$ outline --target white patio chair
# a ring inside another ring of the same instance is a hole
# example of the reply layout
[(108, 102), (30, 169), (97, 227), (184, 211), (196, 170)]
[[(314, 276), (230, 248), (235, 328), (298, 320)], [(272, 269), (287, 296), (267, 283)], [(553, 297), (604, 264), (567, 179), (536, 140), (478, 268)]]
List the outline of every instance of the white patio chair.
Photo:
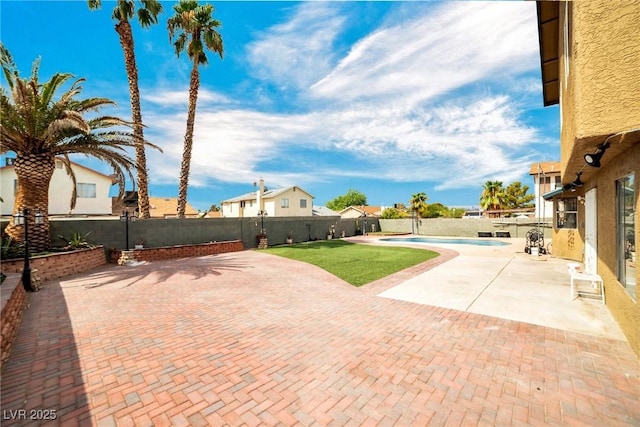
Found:
[[(597, 274), (589, 274), (577, 270), (582, 266), (578, 263), (567, 263), (570, 276), (571, 284), (571, 294), (572, 302), (576, 297), (583, 296), (597, 297), (597, 298), (601, 299), (603, 306), (605, 303), (605, 296), (603, 279)], [(577, 281), (589, 282), (596, 292), (588, 292), (578, 289), (576, 283)]]

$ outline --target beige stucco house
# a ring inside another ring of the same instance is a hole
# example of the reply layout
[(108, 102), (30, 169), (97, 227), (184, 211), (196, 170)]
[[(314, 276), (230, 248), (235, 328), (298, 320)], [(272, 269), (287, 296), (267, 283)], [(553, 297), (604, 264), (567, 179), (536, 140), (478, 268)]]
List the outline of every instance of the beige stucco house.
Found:
[(545, 200), (543, 196), (545, 194), (562, 187), (561, 178), (560, 162), (556, 161), (546, 161), (532, 164), (529, 173), (534, 181), (535, 209), (535, 218), (554, 218), (553, 200)]
[(259, 185), (256, 191), (222, 201), (221, 206), (223, 217), (256, 217), (260, 211), (265, 212), (270, 217), (313, 216), (313, 196), (298, 186), (292, 186), (270, 190), (265, 190), (264, 182), (261, 178)]
[(365, 216), (370, 217), (378, 217), (381, 215), (383, 208), (379, 206), (369, 206), (361, 205), (359, 206), (350, 206), (338, 212), (339, 215), (343, 218), (357, 218)]
[(640, 40), (638, 29), (640, 18), (640, 1), (591, 0), (578, 2), (537, 2), (544, 105), (560, 104), (561, 188), (549, 192), (544, 196), (554, 202), (553, 256), (583, 262), (586, 272), (599, 274), (604, 281), (607, 306), (625, 334), (635, 352), (640, 356), (640, 293), (637, 286), (639, 279), (636, 251), (640, 235), (639, 220), (640, 162)]
[[(70, 211), (70, 202), (73, 189), (73, 181), (67, 173), (61, 160), (55, 160), (55, 167), (49, 187), (49, 215), (110, 215), (112, 211), (112, 200), (109, 194), (111, 188), (116, 182), (113, 176), (106, 175), (76, 163), (70, 162), (76, 177), (77, 191), (76, 207)], [(11, 158), (6, 158), (7, 165), (0, 169), (0, 195), (3, 201), (0, 205), (3, 216), (12, 214), (17, 188), (17, 178)]]

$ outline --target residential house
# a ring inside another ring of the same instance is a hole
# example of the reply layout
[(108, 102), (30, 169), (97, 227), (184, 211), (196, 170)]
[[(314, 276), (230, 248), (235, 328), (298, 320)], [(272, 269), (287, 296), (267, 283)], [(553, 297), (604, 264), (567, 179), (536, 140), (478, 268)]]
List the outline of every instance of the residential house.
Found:
[(640, 2), (611, 2), (607, 0), (593, 0), (582, 2), (537, 2), (537, 8), (544, 106), (560, 104), (560, 166), (562, 187), (546, 194), (544, 198), (553, 200), (555, 213), (553, 232), (553, 256), (584, 262), (586, 273), (597, 273), (603, 278), (607, 306), (627, 337), (632, 348), (640, 356), (640, 294), (637, 286), (639, 279), (636, 252), (640, 234), (638, 223), (640, 197), (640, 104), (637, 99), (640, 92), (640, 45), (638, 35)]
[[(171, 218), (177, 218), (177, 212), (178, 198), (153, 197), (149, 197), (150, 213), (150, 218), (160, 218), (164, 219)], [(125, 210), (133, 211), (137, 212), (138, 208), (138, 195), (137, 191), (126, 191), (122, 198), (112, 197), (112, 214), (118, 216)], [(185, 209), (185, 218), (194, 218), (205, 217), (205, 214), (199, 212), (187, 203)]]
[(558, 188), (562, 188), (561, 179), (560, 162), (556, 161), (548, 161), (544, 162), (539, 162), (532, 164), (529, 173), (534, 181), (535, 209), (535, 218), (554, 218), (553, 201), (544, 199), (543, 195)]
[[(111, 206), (111, 198), (109, 194), (111, 188), (116, 182), (113, 175), (106, 175), (79, 164), (71, 161), (71, 167), (76, 177), (76, 184), (77, 196), (75, 209), (71, 210), (70, 205), (73, 188), (73, 181), (67, 173), (62, 161), (56, 158), (54, 171), (49, 186), (49, 215), (110, 215), (112, 211)], [(0, 168), (0, 196), (2, 197), (1, 212), (3, 216), (12, 214), (17, 188), (17, 178), (13, 164), (14, 159), (7, 157), (5, 166)]]
[(315, 216), (338, 216), (339, 214), (325, 206), (315, 206), (315, 204), (312, 208), (312, 215)]
[(350, 206), (338, 212), (339, 215), (343, 218), (357, 218), (365, 216), (370, 217), (380, 217), (382, 212), (383, 208), (379, 206), (367, 206), (361, 205), (359, 206)]
[[(150, 213), (151, 218), (161, 218), (165, 219), (170, 218), (177, 218), (178, 198), (153, 197), (149, 197)], [(200, 217), (199, 212), (186, 202), (185, 211), (185, 218), (196, 218)]]
[(265, 212), (267, 216), (272, 217), (307, 216), (312, 216), (313, 202), (313, 196), (298, 186), (291, 186), (283, 188), (273, 189), (265, 189), (264, 181), (261, 177), (257, 190), (246, 194), (222, 201), (221, 205), (223, 217), (256, 217), (260, 211)]

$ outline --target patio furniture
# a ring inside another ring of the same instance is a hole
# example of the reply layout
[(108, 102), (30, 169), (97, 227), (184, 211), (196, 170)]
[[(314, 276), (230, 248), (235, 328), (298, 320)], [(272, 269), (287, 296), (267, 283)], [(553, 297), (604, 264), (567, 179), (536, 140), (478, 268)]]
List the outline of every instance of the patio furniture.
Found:
[(485, 232), (479, 231), (478, 233), (478, 237), (493, 237), (493, 232)]
[(546, 254), (546, 249), (544, 243), (544, 236), (543, 231), (537, 228), (535, 228), (528, 231), (526, 235), (525, 252), (528, 254), (537, 254), (539, 255)]
[[(576, 297), (583, 296), (594, 297), (601, 299), (603, 306), (605, 303), (604, 284), (602, 278), (597, 274), (590, 274), (583, 272), (577, 270), (582, 266), (578, 263), (567, 263), (571, 282), (571, 296), (572, 302)], [(589, 292), (577, 289), (576, 282), (581, 281), (590, 283), (595, 292)]]
[(510, 238), (511, 236), (509, 231), (496, 231), (496, 237), (501, 238)]

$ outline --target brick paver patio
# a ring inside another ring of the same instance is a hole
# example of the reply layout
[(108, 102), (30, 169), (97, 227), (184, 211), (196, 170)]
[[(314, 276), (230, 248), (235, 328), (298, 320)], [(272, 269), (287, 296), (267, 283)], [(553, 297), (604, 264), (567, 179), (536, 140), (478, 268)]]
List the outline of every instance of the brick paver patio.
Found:
[[(400, 426), (419, 425), (576, 425), (611, 426), (640, 425), (640, 363), (626, 342), (583, 335), (475, 314), (399, 301), (375, 296), (385, 285), (383, 280), (368, 288), (356, 289), (325, 272), (307, 265), (253, 251), (154, 263), (135, 267), (106, 266), (84, 275), (48, 282), (39, 293), (33, 294), (11, 356), (2, 373), (2, 425), (93, 425), (97, 426), (344, 425)], [(50, 415), (55, 410), (55, 421), (26, 420)]]

